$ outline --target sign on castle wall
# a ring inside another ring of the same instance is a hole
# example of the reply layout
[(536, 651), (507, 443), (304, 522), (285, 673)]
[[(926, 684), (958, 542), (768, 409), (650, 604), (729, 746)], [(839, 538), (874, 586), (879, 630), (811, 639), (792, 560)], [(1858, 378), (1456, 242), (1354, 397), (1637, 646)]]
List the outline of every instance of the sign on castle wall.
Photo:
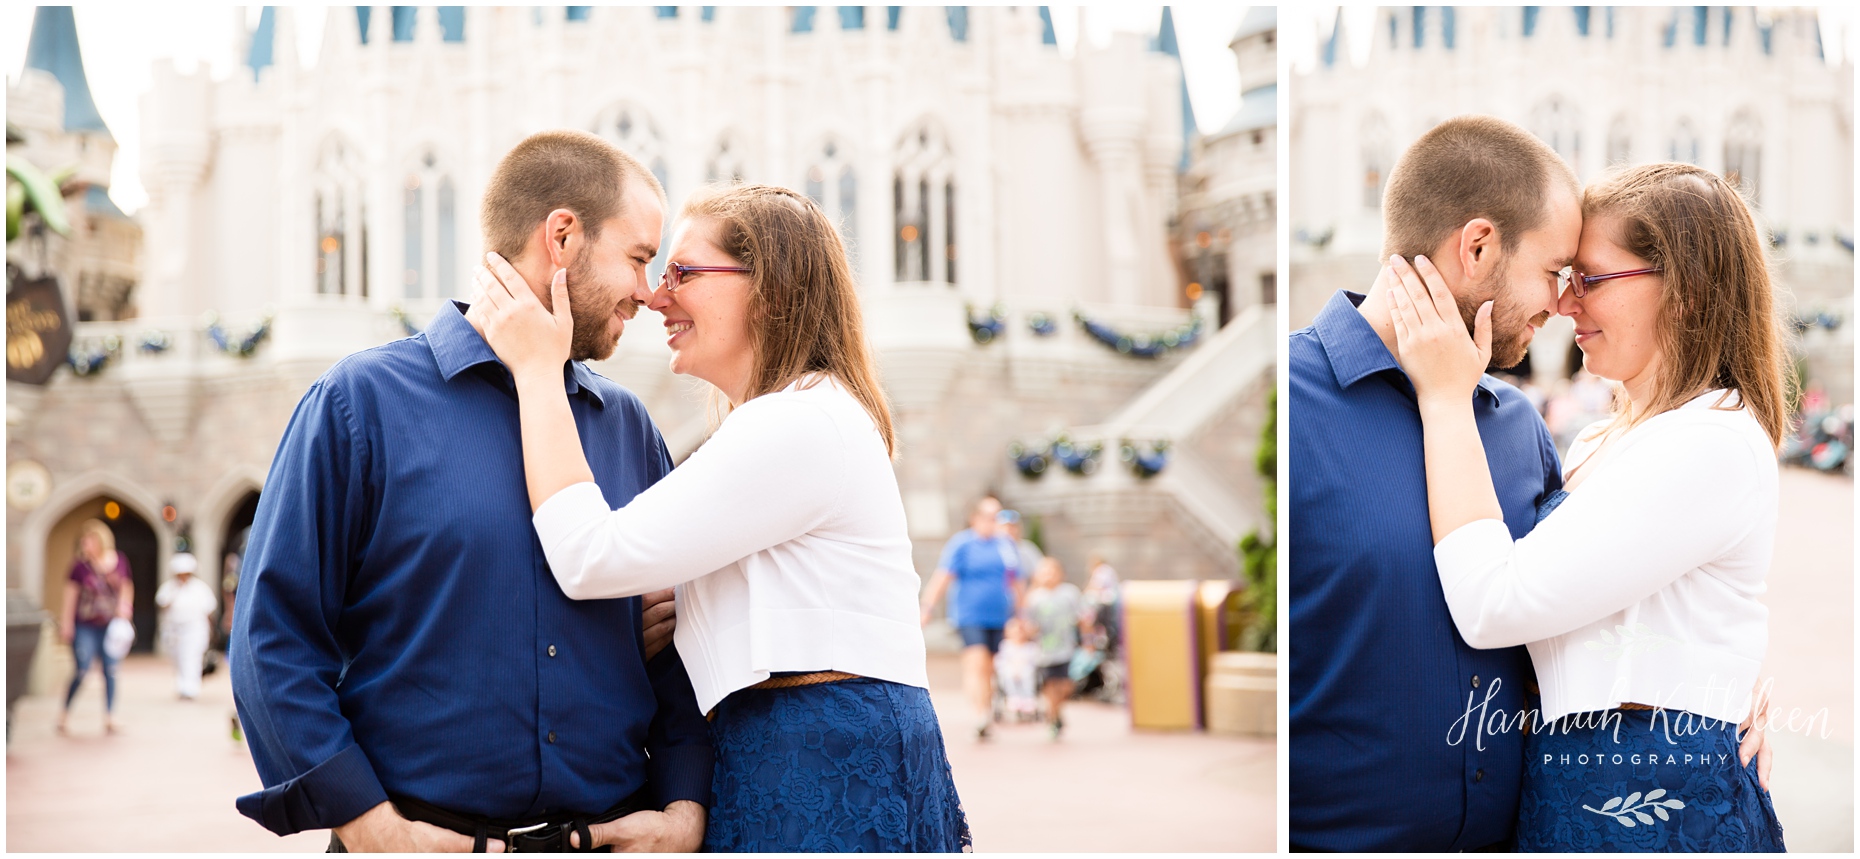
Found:
[(6, 301), (6, 348), (7, 380), (43, 386), (66, 359), (73, 338), (57, 278), (49, 277), (9, 285)]

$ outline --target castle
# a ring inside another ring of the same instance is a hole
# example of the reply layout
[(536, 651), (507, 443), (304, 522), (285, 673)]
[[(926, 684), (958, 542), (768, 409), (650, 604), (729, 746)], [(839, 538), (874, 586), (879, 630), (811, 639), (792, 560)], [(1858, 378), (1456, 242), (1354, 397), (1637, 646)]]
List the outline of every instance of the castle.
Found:
[[(1380, 7), (1353, 30), (1347, 18), (1320, 35), (1311, 68), (1295, 75), (1290, 104), (1291, 260), (1290, 326), (1305, 327), (1336, 289), (1365, 290), (1380, 266), (1381, 192), (1395, 157), (1441, 119), (1469, 112), (1496, 115), (1530, 129), (1565, 158), (1585, 184), (1598, 180), (1611, 166), (1673, 160), (1697, 164), (1737, 180), (1772, 236), (1772, 264), (1799, 332), (1798, 347), (1809, 383), (1820, 383), (1835, 404), (1854, 401), (1853, 58), (1828, 63), (1814, 10), (1692, 6), (1681, 7)], [(1555, 316), (1532, 343), (1530, 365), (1539, 385), (1553, 386), (1579, 368), (1570, 320)]]
[[(142, 175), (149, 194), (131, 291), (67, 289), (75, 358), (43, 387), (8, 381), (8, 587), (55, 606), (77, 522), (113, 510), (120, 534), (146, 525), (149, 596), (179, 533), (231, 589), (238, 551), (280, 435), (301, 392), (338, 358), (416, 332), (443, 301), (463, 297), (480, 247), (476, 204), (492, 166), (511, 145), (538, 129), (575, 126), (604, 136), (650, 165), (676, 206), (701, 183), (744, 179), (802, 189), (837, 219), (853, 254), (871, 335), (900, 433), (899, 481), (922, 574), (980, 494), (992, 490), (1035, 522), (1048, 550), (1082, 578), (1086, 553), (1100, 551), (1128, 578), (1234, 578), (1240, 536), (1268, 525), (1253, 464), (1275, 359), (1273, 10), (1254, 10), (1233, 42), (1246, 92), (1240, 117), (1206, 139), (1192, 133), (1170, 19), (1155, 40), (1131, 33), (1063, 55), (1044, 7), (332, 7), (314, 69), (299, 62), (293, 9), (267, 7), (241, 50), (246, 63), (223, 80), (159, 64), (142, 106)], [(709, 431), (701, 384), (671, 375), (656, 315), (642, 310), (612, 358), (593, 367), (642, 397), (678, 460)], [(90, 100), (81, 76), (31, 62), (9, 97), (9, 118), (31, 147), (106, 146), (108, 132), (73, 127), (55, 106)], [(76, 56), (75, 31), (46, 38)]]

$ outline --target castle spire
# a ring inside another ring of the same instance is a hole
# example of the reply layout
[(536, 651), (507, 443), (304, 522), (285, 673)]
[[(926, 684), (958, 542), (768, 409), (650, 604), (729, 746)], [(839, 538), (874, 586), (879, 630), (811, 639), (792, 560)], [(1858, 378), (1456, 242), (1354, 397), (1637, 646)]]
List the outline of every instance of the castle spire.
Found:
[(1182, 134), (1182, 150), (1179, 170), (1186, 170), (1189, 163), (1189, 144), (1197, 132), (1197, 126), (1186, 82), (1186, 73), (1182, 63), (1171, 7), (1164, 5), (1154, 50), (1175, 58), (1181, 78), (1181, 110), (1183, 123)]
[(71, 6), (39, 6), (35, 11), (25, 67), (42, 70), (53, 75), (64, 88), (64, 128), (68, 131), (87, 131), (100, 132), (113, 138), (98, 111), (88, 86), (78, 40), (73, 11)]

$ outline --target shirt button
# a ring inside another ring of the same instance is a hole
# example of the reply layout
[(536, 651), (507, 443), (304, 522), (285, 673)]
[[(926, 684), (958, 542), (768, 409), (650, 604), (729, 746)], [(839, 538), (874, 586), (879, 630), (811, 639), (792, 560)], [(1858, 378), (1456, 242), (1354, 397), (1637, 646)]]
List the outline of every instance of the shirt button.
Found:
[[(1475, 675), (1471, 677), (1471, 685), (1474, 689), (1479, 688), (1481, 682), (1479, 676)], [(551, 648), (551, 655), (553, 655), (553, 648)]]
[[(1482, 781), (1484, 774), (1483, 769), (1479, 769), (1475, 771), (1473, 782), (1478, 783)], [(551, 736), (553, 743), (553, 733)]]
[[(551, 657), (555, 657), (557, 653), (557, 649), (554, 645), (550, 645), (547, 649), (547, 654)], [(1475, 686), (1478, 684), (1475, 678)]]
[(547, 739), (548, 743), (553, 744), (556, 742), (556, 734), (553, 730), (547, 734)]

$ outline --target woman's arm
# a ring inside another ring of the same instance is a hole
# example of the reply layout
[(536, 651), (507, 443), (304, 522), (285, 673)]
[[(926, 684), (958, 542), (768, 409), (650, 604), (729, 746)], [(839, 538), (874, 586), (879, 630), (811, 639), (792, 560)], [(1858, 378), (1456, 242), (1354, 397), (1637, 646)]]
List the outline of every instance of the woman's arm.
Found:
[(558, 269), (551, 280), (552, 310), (544, 308), (521, 276), (500, 257), (494, 254), (486, 256), (491, 272), (479, 267), (476, 276), (482, 299), (489, 308), (481, 317), (485, 339), (512, 374), (518, 395), (525, 479), (533, 512), (565, 487), (594, 480), (568, 402), (563, 373), (569, 358), (573, 326), (566, 286), (566, 270)]
[(948, 570), (940, 568), (934, 572), (922, 597), (920, 609), (920, 617), (921, 623), (927, 625), (931, 619), (935, 605), (942, 599), (954, 577)]
[(639, 595), (696, 579), (755, 553), (805, 536), (837, 511), (848, 474), (848, 443), (831, 417), (817, 405), (772, 395), (752, 400), (735, 410), (718, 431), (680, 466), (617, 510), (611, 508), (598, 486), (588, 481), (567, 487), (540, 506), (532, 519), (558, 584), (571, 599), (591, 599)]
[[(1542, 640), (1586, 626), (1648, 598), (1680, 577), (1724, 556), (1756, 527), (1775, 527), (1774, 461), (1735, 430), (1722, 424), (1693, 422), (1641, 427), (1641, 437), (1618, 449), (1607, 463), (1529, 534), (1515, 541), (1501, 521), (1477, 521), (1452, 533), (1435, 548), (1435, 558), (1448, 606), (1462, 637), (1475, 648), (1496, 648)], [(1735, 574), (1724, 586), (1736, 587)]]
[(1487, 519), (1502, 521), (1503, 517), (1473, 412), (1473, 393), (1491, 357), (1491, 302), (1484, 303), (1476, 314), (1474, 335), (1468, 336), (1455, 302), (1436, 269), (1423, 255), (1411, 266), (1399, 256), (1391, 256), (1389, 266), (1396, 276), (1390, 290), (1399, 361), (1414, 387), (1423, 427), (1424, 455), (1430, 521), (1435, 544), (1467, 523)]
[(78, 587), (76, 583), (68, 580), (63, 593), (63, 601), (61, 610), (59, 631), (61, 642), (69, 644), (73, 637), (74, 632), (76, 608), (78, 599)]

